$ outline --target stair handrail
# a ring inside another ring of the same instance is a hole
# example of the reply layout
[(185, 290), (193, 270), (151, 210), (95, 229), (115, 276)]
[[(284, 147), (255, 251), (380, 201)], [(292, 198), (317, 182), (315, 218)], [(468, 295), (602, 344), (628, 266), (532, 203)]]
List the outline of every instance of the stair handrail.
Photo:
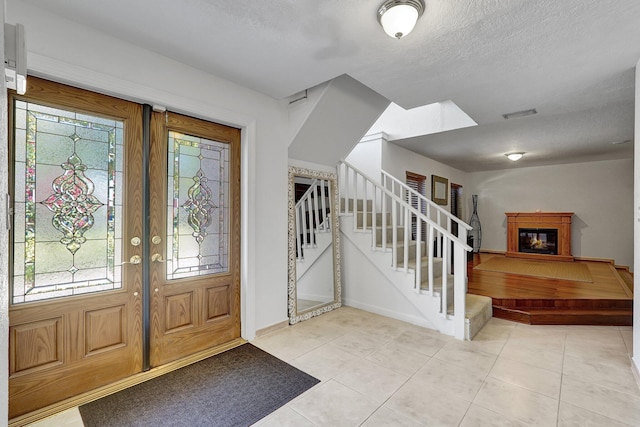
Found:
[(435, 209), (449, 219), (449, 221), (452, 221), (458, 224), (458, 226), (467, 229), (467, 231), (471, 231), (472, 227), (461, 219), (442, 207), (426, 197), (407, 185), (403, 182), (394, 176), (390, 174), (384, 170), (380, 170), (383, 178), (383, 183), (382, 185), (386, 187), (384, 180), (391, 179), (394, 183), (399, 185), (403, 190), (407, 191), (416, 197), (427, 205)]
[[(369, 177), (363, 172), (357, 168), (345, 161), (341, 161), (340, 163), (345, 165), (366, 179), (370, 183), (372, 184), (394, 200), (406, 206), (406, 208), (426, 222), (430, 224), (438, 231), (445, 235), (451, 240), (456, 242), (463, 246), (464, 249), (468, 251), (473, 251), (472, 247), (468, 245), (466, 241), (461, 240), (458, 236), (453, 235), (450, 231), (444, 228), (436, 222), (421, 212), (416, 207), (412, 206), (399, 196), (375, 181)], [(460, 220), (463, 225), (463, 228), (471, 231), (472, 227)], [(342, 213), (349, 213), (348, 211)], [(459, 220), (456, 216), (455, 218)]]
[[(442, 286), (439, 310), (443, 317), (448, 317), (448, 280), (449, 258), (453, 258), (454, 294), (454, 333), (456, 338), (464, 339), (465, 330), (466, 290), (466, 258), (465, 253), (473, 250), (466, 242), (467, 226), (459, 230), (459, 236), (454, 235), (421, 212), (399, 196), (371, 178), (354, 166), (345, 161), (341, 161), (338, 165), (338, 171), (342, 178), (339, 183), (346, 193), (344, 209), (340, 208), (340, 212), (344, 214), (354, 213), (354, 232), (358, 229), (356, 213), (358, 209), (358, 175), (362, 177), (364, 194), (362, 206), (362, 229), (367, 230), (367, 195), (369, 186), (373, 186), (372, 219), (372, 231), (373, 248), (376, 249), (376, 225), (377, 195), (376, 190), (386, 197), (381, 197), (382, 227), (382, 249), (386, 251), (386, 203), (388, 197), (393, 205), (391, 210), (392, 218), (392, 240), (397, 243), (397, 227), (398, 223), (396, 202), (404, 212), (404, 224), (410, 224), (410, 213), (421, 219), (415, 223), (417, 227), (416, 238), (416, 262), (414, 288), (415, 292), (421, 292), (421, 245), (422, 241), (421, 236), (422, 222), (426, 223), (428, 227), (427, 249), (429, 269), (428, 286), (428, 293), (434, 296), (433, 257), (433, 239), (442, 236), (440, 253), (442, 258)], [(408, 272), (409, 253), (408, 255), (409, 227), (404, 226), (404, 271)], [(354, 172), (354, 195), (350, 198), (349, 175), (349, 168)], [(393, 244), (391, 248), (392, 252), (392, 267), (397, 268), (397, 245)], [(454, 243), (453, 253), (449, 256), (450, 246), (444, 241), (450, 241)], [(354, 205), (351, 213), (349, 209), (350, 199)], [(436, 230), (439, 234), (435, 235)]]
[[(309, 247), (315, 244), (313, 236), (316, 232), (328, 231), (331, 223), (326, 221), (327, 217), (326, 213), (327, 203), (323, 193), (319, 198), (318, 193), (318, 184), (324, 189), (324, 184), (325, 180), (314, 179), (308, 189), (303, 194), (295, 205), (295, 209), (297, 258), (300, 260), (304, 259), (303, 252), (303, 247)], [(319, 213), (320, 208), (325, 212), (322, 222), (320, 222)], [(305, 215), (303, 215), (303, 211), (309, 214), (309, 218)], [(302, 234), (302, 242), (299, 235)]]

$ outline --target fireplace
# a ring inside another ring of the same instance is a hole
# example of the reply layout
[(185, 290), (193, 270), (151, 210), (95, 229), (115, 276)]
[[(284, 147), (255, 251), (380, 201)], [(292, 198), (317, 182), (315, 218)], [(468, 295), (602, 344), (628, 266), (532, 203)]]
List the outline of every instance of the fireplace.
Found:
[(557, 255), (557, 239), (558, 229), (545, 229), (523, 228), (519, 228), (518, 232), (519, 236), (518, 247), (518, 252), (524, 253), (543, 254)]
[(507, 247), (506, 256), (515, 257), (564, 261), (574, 261), (571, 252), (571, 220), (574, 213), (568, 212), (512, 212), (507, 214)]

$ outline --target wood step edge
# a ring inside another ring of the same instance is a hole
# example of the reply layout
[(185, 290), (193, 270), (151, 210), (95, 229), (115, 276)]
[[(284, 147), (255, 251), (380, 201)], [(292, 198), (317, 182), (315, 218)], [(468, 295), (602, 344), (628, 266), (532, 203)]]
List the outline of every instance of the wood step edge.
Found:
[(616, 266), (616, 271), (631, 293), (633, 293), (634, 289), (634, 274), (628, 270), (628, 267), (623, 268), (618, 266)]
[(533, 309), (531, 308), (546, 309), (564, 308), (569, 309), (575, 308), (598, 309), (604, 308), (629, 309), (633, 307), (633, 299), (543, 299), (532, 299), (524, 298), (520, 299), (506, 298), (498, 298), (492, 297), (494, 305), (508, 308)]
[(612, 273), (617, 280), (620, 286), (629, 298), (633, 298), (633, 292), (631, 288), (630, 288), (622, 277), (617, 268), (612, 264), (610, 264), (609, 267)]
[(582, 315), (604, 315), (613, 314), (618, 315), (622, 314), (629, 315), (633, 315), (633, 310), (627, 309), (614, 309), (616, 308), (608, 309), (565, 309), (567, 308), (551, 309), (547, 308), (543, 309), (524, 309), (521, 308), (513, 310), (515, 311), (526, 312), (533, 316), (543, 314), (559, 314)]

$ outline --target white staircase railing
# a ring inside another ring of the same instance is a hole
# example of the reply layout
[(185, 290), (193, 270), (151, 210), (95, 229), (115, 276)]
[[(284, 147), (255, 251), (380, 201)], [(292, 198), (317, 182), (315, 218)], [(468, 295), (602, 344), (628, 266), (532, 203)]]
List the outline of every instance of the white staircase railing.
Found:
[(297, 235), (296, 242), (297, 250), (297, 254), (296, 258), (301, 261), (304, 257), (304, 248), (315, 247), (315, 234), (318, 232), (330, 232), (330, 221), (327, 221), (329, 204), (325, 190), (328, 186), (328, 181), (315, 179), (298, 201), (295, 206), (295, 215)]
[[(411, 200), (417, 201), (418, 209), (426, 216), (437, 224), (451, 233), (461, 235), (459, 230), (464, 229), (465, 236), (463, 241), (467, 244), (466, 236), (467, 232), (471, 230), (471, 226), (442, 207), (418, 192), (384, 170), (381, 170), (382, 186), (406, 201)], [(444, 248), (442, 247), (443, 239), (437, 239), (438, 246), (435, 251), (440, 254)], [(450, 245), (448, 250), (451, 251)]]
[[(390, 267), (410, 273), (410, 264), (414, 264), (414, 278), (413, 289), (419, 293), (426, 293), (432, 296), (440, 296), (439, 312), (441, 316), (448, 318), (451, 307), (453, 312), (454, 334), (458, 339), (464, 339), (465, 329), (466, 267), (466, 252), (473, 249), (466, 243), (469, 226), (424, 197), (426, 209), (425, 213), (408, 203), (403, 193), (399, 193), (396, 188), (406, 191), (396, 179), (390, 179), (390, 174), (383, 174), (384, 185), (375, 181), (347, 162), (341, 162), (338, 166), (339, 180), (339, 190), (341, 202), (340, 215), (350, 214), (354, 215), (354, 232), (372, 232), (372, 250), (388, 251), (392, 253)], [(440, 287), (436, 282), (434, 274), (434, 261), (440, 257), (442, 270)], [(422, 277), (423, 256), (427, 258), (427, 279)], [(451, 221), (458, 222), (458, 237), (451, 233)], [(453, 295), (449, 295), (448, 286), (452, 277), (453, 283)], [(411, 228), (412, 220), (416, 225), (416, 233), (412, 237)], [(398, 251), (402, 251), (402, 260), (398, 259)], [(426, 229), (426, 237), (423, 241), (423, 229)], [(377, 235), (380, 227), (380, 243)], [(388, 233), (392, 237), (389, 243)], [(423, 254), (423, 245), (427, 250)], [(433, 212), (435, 220), (431, 218)]]

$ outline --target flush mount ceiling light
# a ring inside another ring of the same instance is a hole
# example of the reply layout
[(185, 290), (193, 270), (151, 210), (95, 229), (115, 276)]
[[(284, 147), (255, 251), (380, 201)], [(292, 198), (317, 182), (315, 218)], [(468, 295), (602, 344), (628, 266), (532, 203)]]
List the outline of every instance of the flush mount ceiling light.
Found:
[(399, 39), (403, 38), (413, 30), (419, 17), (423, 14), (425, 8), (425, 4), (423, 0), (386, 0), (380, 7), (377, 14), (379, 22), (387, 34), (391, 37)]
[(514, 152), (510, 153), (506, 153), (505, 156), (510, 160), (515, 162), (521, 159), (525, 153), (523, 152)]

